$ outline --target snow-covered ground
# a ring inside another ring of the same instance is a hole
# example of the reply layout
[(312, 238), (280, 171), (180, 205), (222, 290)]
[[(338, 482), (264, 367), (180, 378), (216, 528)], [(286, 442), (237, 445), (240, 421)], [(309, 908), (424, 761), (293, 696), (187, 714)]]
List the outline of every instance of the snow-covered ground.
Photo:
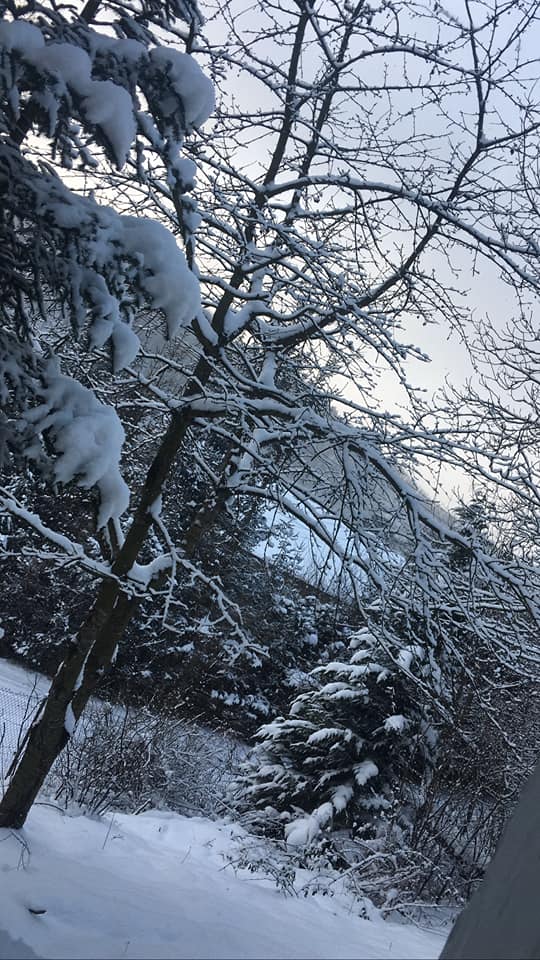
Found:
[[(275, 505), (267, 508), (264, 513), (264, 519), (268, 532), (253, 548), (253, 554), (269, 563), (273, 562), (286, 551), (287, 561), (296, 576), (333, 594), (350, 590), (348, 576), (344, 576), (344, 564), (350, 563), (355, 554), (355, 548), (351, 531), (328, 511), (324, 511), (309, 499), (305, 504), (290, 494), (283, 498), (298, 512), (296, 516)], [(365, 584), (365, 576), (358, 570), (355, 577), (361, 590)], [(329, 539), (331, 546), (312, 529), (312, 525), (319, 528), (323, 536)]]
[[(117, 813), (100, 818), (69, 816), (45, 802), (36, 804), (23, 831), (0, 831), (0, 872), (3, 880), (0, 901), (0, 958), (30, 957), (69, 958), (267, 958), (436, 958), (442, 949), (443, 937), (416, 927), (363, 919), (356, 915), (353, 902), (344, 895), (284, 896), (270, 879), (231, 866), (244, 832), (234, 825), (154, 810), (137, 816)], [(21, 709), (35, 682), (24, 670), (0, 660), (0, 688), (20, 697)]]
[(99, 820), (66, 816), (51, 807), (37, 804), (24, 829), (16, 834), (0, 830), (0, 868), (4, 880), (0, 905), (0, 927), (32, 948), (38, 956), (61, 958), (351, 958), (437, 958), (443, 942), (440, 937), (416, 928), (359, 919), (336, 897), (297, 898), (281, 894), (270, 881), (228, 866), (223, 856), (235, 843), (235, 828), (225, 824), (156, 811), (135, 816), (113, 814)]
[[(270, 563), (281, 557), (297, 577), (334, 595), (351, 593), (350, 577), (355, 581), (356, 589), (363, 593), (367, 583), (367, 577), (360, 566), (368, 557), (366, 548), (358, 541), (351, 529), (330, 510), (326, 510), (308, 497), (303, 501), (289, 493), (283, 493), (281, 499), (283, 504), (288, 506), (290, 512), (277, 505), (268, 506), (264, 512), (264, 521), (268, 531), (255, 545), (252, 551), (254, 555)], [(400, 554), (390, 551), (381, 544), (378, 554), (382, 566), (388, 566), (396, 571), (403, 565), (404, 559)]]

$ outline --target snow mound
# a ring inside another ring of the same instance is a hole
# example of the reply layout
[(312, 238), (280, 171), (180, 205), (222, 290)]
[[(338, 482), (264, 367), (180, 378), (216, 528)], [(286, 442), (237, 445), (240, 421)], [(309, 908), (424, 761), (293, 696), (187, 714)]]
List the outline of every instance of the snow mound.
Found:
[(0, 958), (4, 958), (4, 960), (29, 960), (38, 956), (36, 953), (22, 941), (12, 939), (8, 933), (0, 929)]
[[(156, 47), (149, 51), (150, 62), (161, 69), (165, 68), (169, 75), (170, 88), (174, 91), (182, 104), (186, 129), (189, 131), (198, 127), (204, 123), (215, 109), (215, 101), (213, 84), (204, 74), (194, 59), (189, 55), (173, 49), (164, 47)], [(161, 110), (164, 117), (168, 117), (176, 110), (176, 102), (167, 91), (161, 100)]]

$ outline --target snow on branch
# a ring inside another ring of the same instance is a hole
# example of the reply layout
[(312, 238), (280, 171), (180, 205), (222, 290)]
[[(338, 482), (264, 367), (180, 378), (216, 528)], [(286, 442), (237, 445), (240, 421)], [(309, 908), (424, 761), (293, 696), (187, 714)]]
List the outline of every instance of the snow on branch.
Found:
[[(78, 563), (92, 574), (101, 578), (112, 576), (110, 566), (89, 556), (81, 545), (72, 539), (63, 535), (47, 526), (37, 515), (26, 508), (16, 499), (10, 491), (4, 488), (0, 488), (0, 512), (4, 512), (17, 519), (35, 531), (47, 543), (60, 550), (60, 555), (66, 560)], [(49, 553), (39, 554), (46, 559), (51, 558)]]
[[(55, 362), (51, 361), (44, 372), (44, 386), (37, 392), (43, 402), (26, 413), (25, 422), (38, 434), (46, 434), (56, 454), (53, 464), (54, 478), (63, 484), (73, 480), (86, 489), (97, 485), (100, 495), (98, 528), (105, 526), (110, 519), (118, 517), (128, 508), (130, 491), (120, 473), (120, 460), (125, 437), (122, 425), (114, 409), (101, 403), (92, 391), (75, 380), (60, 373)], [(40, 460), (43, 455), (41, 444), (35, 442), (25, 448), (27, 458)]]

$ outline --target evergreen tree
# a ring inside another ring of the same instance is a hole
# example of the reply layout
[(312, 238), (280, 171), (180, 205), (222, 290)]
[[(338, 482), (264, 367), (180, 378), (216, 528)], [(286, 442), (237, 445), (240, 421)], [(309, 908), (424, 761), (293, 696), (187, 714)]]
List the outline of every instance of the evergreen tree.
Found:
[[(99, 527), (126, 511), (130, 493), (118, 467), (125, 433), (117, 413), (81, 382), (81, 370), (73, 377), (61, 367), (58, 346), (71, 340), (72, 350), (107, 347), (117, 373), (133, 361), (141, 346), (134, 321), (142, 307), (152, 307), (164, 316), (169, 337), (190, 323), (200, 309), (199, 287), (184, 254), (169, 231), (156, 221), (121, 214), (70, 188), (60, 174), (72, 170), (75, 184), (78, 172), (124, 167), (137, 157), (133, 180), (145, 183), (147, 166), (158, 165), (173, 187), (189, 252), (195, 207), (187, 192), (193, 184), (194, 163), (180, 156), (183, 142), (209, 115), (213, 107), (213, 87), (190, 55), (159, 44), (159, 31), (179, 17), (195, 24), (200, 16), (193, 2), (141, 3), (133, 7), (90, 0), (77, 16), (69, 5), (43, 5), (34, 13), (10, 3), (0, 23), (0, 190), (3, 200), (0, 234), (2, 269), (0, 280), (0, 399), (3, 409), (0, 421), (1, 448), (35, 463), (57, 481), (99, 490)], [(25, 139), (31, 131), (39, 134), (57, 165), (54, 171)], [(92, 26), (94, 19), (105, 12), (110, 35)]]
[(258, 734), (258, 741), (239, 786), (241, 803), (262, 810), (269, 827), (278, 818), (286, 821), (285, 832), (289, 843), (307, 843), (324, 828), (343, 826), (356, 830), (380, 814), (390, 811), (404, 781), (410, 783), (416, 778), (432, 753), (434, 742), (428, 709), (419, 696), (415, 680), (426, 672), (425, 651), (419, 646), (398, 646), (393, 650), (365, 626), (351, 637), (349, 660), (331, 662), (312, 671), (317, 687), (294, 700), (288, 715), (262, 727)]

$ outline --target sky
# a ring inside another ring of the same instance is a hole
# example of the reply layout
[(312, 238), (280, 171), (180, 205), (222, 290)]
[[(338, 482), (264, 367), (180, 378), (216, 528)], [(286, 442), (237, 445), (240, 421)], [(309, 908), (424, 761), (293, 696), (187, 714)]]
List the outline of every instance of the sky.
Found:
[[(408, 382), (422, 391), (427, 399), (441, 390), (447, 382), (461, 388), (469, 378), (475, 384), (478, 378), (460, 332), (446, 324), (426, 323), (415, 315), (403, 317), (403, 327), (399, 337), (402, 342), (416, 344), (430, 359), (425, 363), (411, 356), (405, 363)], [(476, 274), (471, 268), (470, 253), (453, 250), (452, 257), (459, 274), (452, 276), (441, 259), (426, 258), (427, 267), (448, 275), (448, 280), (464, 291), (462, 296), (455, 295), (456, 301), (467, 316), (470, 323), (487, 318), (497, 328), (512, 320), (516, 307), (511, 291), (500, 279), (496, 270), (484, 260)], [(412, 95), (392, 93), (392, 102), (397, 104), (392, 132), (401, 144), (401, 150), (414, 171), (414, 150), (421, 157), (423, 136), (427, 143), (435, 125), (439, 141), (437, 149), (442, 158), (449, 149), (438, 104), (428, 103), (422, 92)], [(227, 74), (227, 88), (241, 105), (253, 113), (269, 106), (274, 102), (266, 86), (251, 77), (247, 83), (245, 74), (231, 66)], [(390, 372), (382, 370), (376, 394), (381, 407), (392, 412), (404, 411), (408, 403), (405, 391)], [(243, 0), (233, 0), (232, 10), (245, 11), (237, 17), (236, 26), (243, 34), (252, 50), (264, 55), (264, 47), (255, 46), (250, 39), (256, 32), (259, 24), (268, 22), (256, 5)], [(205, 31), (212, 43), (228, 48), (223, 24), (221, 4), (217, 4), (214, 18), (212, 1), (202, 4), (207, 20)], [(253, 175), (264, 167), (270, 141), (260, 140), (245, 147), (241, 154), (241, 164)], [(442, 498), (446, 505), (454, 499), (454, 488), (459, 487), (468, 495), (471, 483), (459, 472), (444, 470)], [(401, 28), (436, 40), (437, 19), (432, 19), (425, 28), (412, 14), (408, 23), (401, 13)], [(402, 60), (390, 58), (385, 64), (388, 84), (402, 83), (404, 77)], [(303, 54), (304, 75), (309, 78), (315, 76), (315, 60), (307, 47)], [(377, 82), (377, 69), (370, 60), (368, 72), (363, 64), (353, 76)], [(468, 95), (460, 94), (465, 140), (472, 135), (468, 129)], [(465, 17), (465, 0), (450, 0), (447, 7), (451, 15)], [(277, 0), (277, 11), (295, 8), (292, 0)], [(420, 74), (408, 65), (407, 79), (411, 82), (418, 81)], [(317, 9), (332, 10), (332, 0), (321, 0)], [(489, 7), (472, 0), (474, 14)], [(285, 57), (285, 53), (268, 46), (268, 55)], [(415, 145), (409, 158), (406, 153), (409, 135)], [(388, 168), (383, 171), (387, 181), (392, 178), (392, 169)], [(363, 109), (364, 99), (358, 97), (358, 110)], [(531, 95), (534, 91), (534, 81), (528, 79)], [(348, 386), (348, 394), (354, 400), (354, 388)], [(261, 4), (266, 13), (272, 5)], [(416, 4), (412, 3), (404, 8), (414, 10)], [(410, 110), (403, 107), (407, 96)]]
[[(417, 344), (430, 358), (428, 363), (412, 358), (405, 362), (409, 383), (425, 391), (426, 398), (436, 393), (448, 382), (460, 388), (469, 380), (478, 384), (478, 375), (472, 364), (461, 333), (445, 324), (423, 323), (418, 317), (408, 316), (404, 321), (400, 340)], [(488, 319), (497, 329), (506, 325), (516, 313), (517, 305), (512, 292), (499, 276), (498, 269), (482, 259), (473, 268), (470, 251), (453, 251), (452, 258), (458, 274), (451, 275), (446, 265), (428, 257), (426, 264), (440, 273), (446, 271), (448, 282), (459, 287), (464, 294), (454, 297), (466, 316), (470, 331), (476, 321)], [(445, 142), (444, 111), (438, 103), (428, 103), (421, 91), (409, 98), (410, 110), (398, 108), (393, 129), (405, 155), (409, 127), (416, 149), (421, 157), (423, 135), (428, 140), (434, 132), (441, 142), (436, 147), (439, 157), (450, 159), (461, 117), (463, 128), (462, 145), (474, 139), (473, 109), (476, 105), (474, 85), (471, 90), (459, 92), (449, 129), (453, 136)], [(254, 111), (268, 108), (273, 101), (267, 89), (253, 78), (248, 83), (243, 73), (231, 69), (227, 77), (228, 88), (241, 106)], [(390, 373), (383, 373), (378, 388), (381, 406), (396, 412), (407, 402), (406, 394)], [(235, 1), (232, 8), (243, 12), (237, 17), (236, 26), (246, 39), (255, 34), (259, 23), (267, 22), (257, 6)], [(511, 102), (495, 98), (493, 115), (487, 119), (486, 129), (493, 132), (500, 121), (515, 127), (518, 117)], [(415, 4), (405, 8), (412, 12), (408, 23), (401, 11), (401, 28), (434, 40), (440, 25), (435, 16), (425, 28), (416, 16)], [(534, 57), (535, 63), (526, 74), (515, 69), (508, 82), (523, 80), (533, 97), (536, 81), (536, 54), (534, 38), (522, 44), (522, 58)], [(267, 144), (263, 140), (244, 148), (242, 161), (252, 176), (260, 164), (263, 168)], [(458, 485), (463, 492), (470, 492), (470, 483), (460, 473), (444, 470), (442, 499), (448, 502), (454, 498), (453, 489)], [(213, 20), (211, 15), (212, 5), (204, 6), (209, 19), (206, 30), (213, 43), (225, 45), (226, 40), (220, 18)], [(451, 18), (455, 17), (466, 23), (466, 5), (464, 0), (452, 0), (447, 4), (449, 37), (452, 31)], [(402, 82), (404, 74), (402, 60), (390, 60), (386, 64), (388, 84)], [(495, 4), (481, 4), (472, 0), (471, 10), (478, 23)], [(502, 30), (508, 35), (519, 14), (517, 6), (502, 19)], [(315, 73), (312, 53), (307, 48), (303, 55), (305, 77)], [(369, 75), (375, 83), (377, 68), (370, 61), (369, 74), (361, 63), (357, 77), (364, 79)], [(461, 64), (471, 67), (473, 55), (470, 48), (463, 48)], [(314, 8), (329, 12), (334, 7), (330, 0), (325, 0)], [(498, 65), (499, 70), (505, 64), (512, 69), (511, 57), (505, 53)], [(248, 40), (251, 50), (264, 56), (265, 48)], [(409, 65), (407, 77), (412, 83), (419, 79), (420, 71), (416, 77)], [(485, 31), (477, 35), (478, 44), (488, 41)], [(276, 5), (279, 10), (292, 9), (285, 0)], [(429, 178), (422, 169), (421, 189)], [(393, 99), (398, 105), (404, 94), (393, 94)], [(276, 49), (268, 46), (268, 56), (276, 56)], [(391, 169), (385, 171), (387, 181), (391, 174)], [(413, 170), (415, 160), (409, 161)]]

